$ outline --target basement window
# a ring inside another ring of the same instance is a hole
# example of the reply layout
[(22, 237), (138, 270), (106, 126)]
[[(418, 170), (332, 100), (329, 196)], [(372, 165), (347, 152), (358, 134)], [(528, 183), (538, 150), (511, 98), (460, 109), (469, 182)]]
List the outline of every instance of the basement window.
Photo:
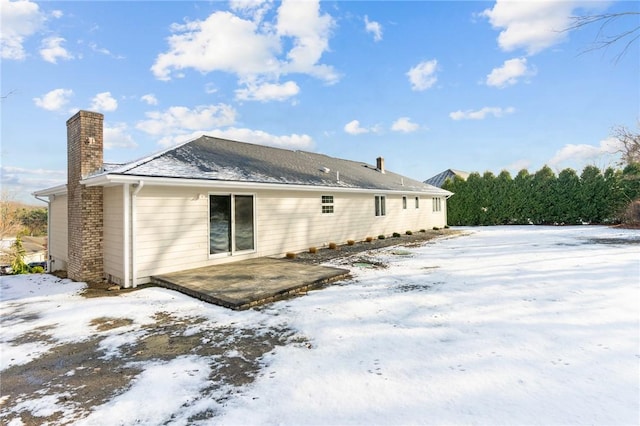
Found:
[(381, 195), (376, 195), (375, 198), (375, 216), (385, 216), (386, 214), (386, 197)]
[(334, 196), (324, 195), (321, 197), (321, 201), (322, 207), (321, 205), (321, 210), (323, 214), (330, 214), (334, 213)]

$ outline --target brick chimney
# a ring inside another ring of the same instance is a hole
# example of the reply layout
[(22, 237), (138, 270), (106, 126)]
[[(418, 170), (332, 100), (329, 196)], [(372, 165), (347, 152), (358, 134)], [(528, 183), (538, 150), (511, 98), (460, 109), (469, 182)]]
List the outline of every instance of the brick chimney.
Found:
[(382, 157), (378, 157), (376, 160), (376, 166), (377, 170), (381, 172), (381, 173), (385, 173), (384, 164), (384, 158)]
[(93, 173), (101, 170), (103, 166), (103, 114), (87, 111), (80, 111), (67, 121), (68, 175), (68, 277), (74, 280), (95, 283), (103, 281), (103, 187), (86, 187), (80, 184), (81, 180)]

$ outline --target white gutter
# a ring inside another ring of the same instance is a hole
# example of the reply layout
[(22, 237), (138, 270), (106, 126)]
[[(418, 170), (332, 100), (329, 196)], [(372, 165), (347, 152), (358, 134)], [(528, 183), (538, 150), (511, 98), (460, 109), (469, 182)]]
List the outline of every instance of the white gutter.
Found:
[(57, 186), (37, 191), (36, 191), (32, 194), (36, 199), (40, 196), (46, 196), (59, 195), (66, 194), (67, 192), (67, 186), (66, 184), (62, 184)]
[(131, 196), (131, 264), (132, 286), (134, 289), (137, 285), (137, 276), (136, 253), (136, 224), (137, 220), (136, 213), (136, 196), (144, 186), (144, 181), (139, 180), (137, 185)]
[(131, 286), (130, 277), (130, 267), (131, 263), (130, 250), (130, 196), (131, 198), (130, 189), (130, 184), (127, 183), (123, 185), (123, 287), (127, 288)]
[[(265, 189), (271, 189), (281, 191), (301, 191), (330, 192), (339, 193), (343, 192), (358, 193), (378, 193), (399, 194), (414, 193), (435, 196), (449, 196), (453, 193), (442, 189), (433, 187), (437, 190), (417, 190), (406, 187), (396, 190), (391, 190), (375, 188), (362, 188), (329, 186), (294, 184), (283, 182), (266, 183), (260, 182), (230, 181), (202, 179), (173, 178), (159, 177), (145, 177), (144, 178), (146, 185), (157, 185), (179, 187), (190, 187), (232, 189), (250, 189), (254, 190)], [(105, 186), (130, 183), (134, 184), (139, 182), (142, 177), (133, 175), (110, 175), (106, 174), (85, 179), (79, 182), (87, 186)]]
[[(51, 204), (50, 206), (51, 201), (48, 197), (45, 201), (45, 199), (41, 198), (36, 194), (34, 192), (33, 196), (40, 201), (47, 203), (47, 270), (46, 272), (50, 273), (51, 271), (51, 235), (50, 237), (51, 229)], [(50, 196), (55, 197), (55, 194)]]

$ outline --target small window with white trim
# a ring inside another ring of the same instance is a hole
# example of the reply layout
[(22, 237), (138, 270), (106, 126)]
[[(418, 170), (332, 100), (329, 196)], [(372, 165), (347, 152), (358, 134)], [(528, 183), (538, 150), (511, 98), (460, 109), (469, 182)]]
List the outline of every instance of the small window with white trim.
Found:
[(433, 198), (432, 202), (433, 208), (433, 212), (440, 212), (442, 207), (441, 204), (441, 198)]
[(324, 195), (322, 196), (321, 197), (321, 203), (322, 205), (321, 210), (323, 214), (330, 214), (334, 213), (334, 196)]
[(419, 209), (419, 206), (420, 202), (419, 204), (420, 199), (417, 195), (415, 198), (415, 208), (418, 209)]
[(404, 196), (402, 198), (402, 206), (403, 210), (406, 210), (407, 208), (407, 198), (408, 197)]
[(375, 198), (375, 216), (385, 216), (386, 214), (386, 197), (382, 195), (376, 195)]

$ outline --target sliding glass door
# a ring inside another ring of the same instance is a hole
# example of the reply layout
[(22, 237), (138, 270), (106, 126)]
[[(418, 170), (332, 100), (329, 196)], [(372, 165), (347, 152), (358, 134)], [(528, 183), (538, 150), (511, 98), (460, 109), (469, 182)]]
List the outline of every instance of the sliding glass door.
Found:
[(232, 251), (231, 243), (232, 239), (231, 234), (231, 196), (227, 195), (210, 195), (210, 223), (209, 227), (210, 237), (210, 254), (229, 253)]
[(236, 252), (255, 250), (254, 195), (239, 195), (231, 194), (229, 195), (210, 195), (209, 214), (210, 255), (226, 254), (230, 255)]
[(254, 250), (254, 207), (253, 196), (249, 195), (234, 195), (234, 233), (235, 251)]

